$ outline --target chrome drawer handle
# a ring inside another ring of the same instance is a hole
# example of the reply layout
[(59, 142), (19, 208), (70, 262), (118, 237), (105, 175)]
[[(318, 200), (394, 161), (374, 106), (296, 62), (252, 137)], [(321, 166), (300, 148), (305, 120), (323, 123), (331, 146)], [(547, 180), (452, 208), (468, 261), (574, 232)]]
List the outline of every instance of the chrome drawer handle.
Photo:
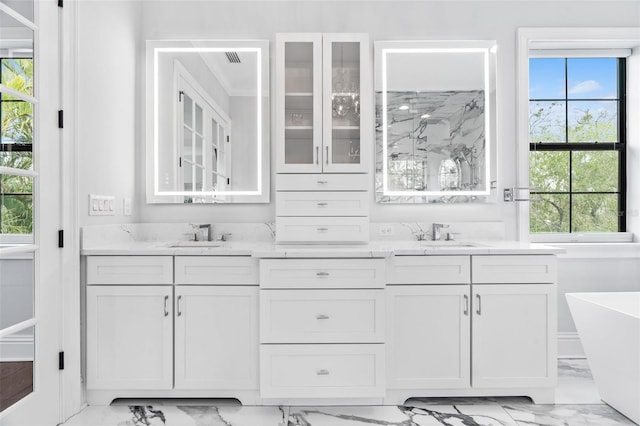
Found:
[(477, 312), (476, 310), (477, 315), (481, 315), (481, 296), (478, 294), (476, 295), (477, 299)]
[(329, 163), (329, 146), (327, 146), (326, 149), (326, 159), (325, 159), (327, 166)]
[(318, 277), (328, 277), (330, 274), (327, 272), (317, 272), (316, 275)]
[(324, 369), (320, 369), (322, 370), (319, 370), (315, 373), (319, 376), (321, 376), (325, 375), (325, 376), (330, 374), (328, 370)]
[(316, 146), (316, 159), (315, 163), (318, 164), (319, 164), (319, 146)]
[(317, 231), (320, 232), (327, 232), (328, 230), (328, 228), (324, 227), (321, 227), (317, 228)]
[(167, 296), (166, 294), (164, 297), (164, 315), (166, 318), (169, 314), (168, 308), (167, 306), (169, 298), (168, 294)]
[(320, 314), (316, 316), (316, 319), (319, 320), (326, 320), (330, 319), (329, 315), (324, 314)]
[(320, 185), (325, 185), (329, 183), (328, 181), (320, 181), (320, 180), (316, 182)]
[(328, 205), (328, 203), (326, 202), (318, 202), (317, 205), (319, 207), (323, 207)]
[(180, 306), (181, 298), (182, 300), (182, 295), (179, 295), (177, 299), (177, 316), (181, 316), (182, 314)]
[(465, 294), (464, 297), (465, 306), (464, 309), (464, 315), (467, 316), (468, 316), (469, 312), (469, 299), (468, 295)]

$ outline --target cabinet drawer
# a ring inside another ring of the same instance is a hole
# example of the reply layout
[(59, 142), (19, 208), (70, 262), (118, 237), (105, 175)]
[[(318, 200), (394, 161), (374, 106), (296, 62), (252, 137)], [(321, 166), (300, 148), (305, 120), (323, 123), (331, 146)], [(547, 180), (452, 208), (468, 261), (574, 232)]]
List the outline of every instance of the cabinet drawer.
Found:
[(276, 177), (276, 191), (366, 191), (369, 187), (368, 174), (278, 174)]
[(261, 363), (260, 367), (261, 383), (261, 396), (265, 398), (288, 398), (343, 397), (359, 398), (368, 397), (383, 397), (385, 392), (384, 381), (384, 345), (379, 344), (371, 345), (261, 345)]
[(262, 288), (336, 288), (340, 289), (359, 288), (385, 288), (385, 259), (261, 259), (260, 264), (260, 284)]
[(367, 192), (335, 192), (328, 191), (324, 192), (277, 192), (276, 197), (276, 216), (367, 216), (369, 209), (369, 201)]
[(555, 283), (557, 278), (557, 258), (553, 255), (494, 255), (486, 256), (474, 255), (472, 258), (473, 269), (472, 280), (473, 284), (492, 283)]
[(260, 334), (262, 343), (384, 343), (384, 290), (261, 290), (260, 300), (261, 330)]
[(175, 284), (220, 284), (224, 285), (233, 284), (258, 285), (258, 270), (257, 259), (246, 256), (175, 256)]
[(173, 257), (169, 256), (88, 256), (86, 264), (87, 268), (87, 284), (173, 284)]
[(392, 256), (388, 261), (387, 280), (389, 284), (466, 284), (470, 283), (470, 256)]
[(279, 217), (276, 222), (276, 239), (279, 243), (288, 242), (296, 243), (305, 242), (314, 242), (319, 243), (326, 242), (363, 243), (369, 241), (369, 217)]

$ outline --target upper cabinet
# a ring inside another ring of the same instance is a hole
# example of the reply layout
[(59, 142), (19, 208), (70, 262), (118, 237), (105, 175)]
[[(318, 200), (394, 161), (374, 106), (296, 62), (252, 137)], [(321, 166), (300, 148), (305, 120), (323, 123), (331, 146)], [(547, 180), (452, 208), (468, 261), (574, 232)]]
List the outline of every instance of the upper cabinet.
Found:
[(278, 173), (366, 173), (371, 139), (371, 89), (368, 36), (363, 34), (323, 34), (305, 33), (301, 34), (278, 34), (276, 52), (276, 117), (277, 169)]

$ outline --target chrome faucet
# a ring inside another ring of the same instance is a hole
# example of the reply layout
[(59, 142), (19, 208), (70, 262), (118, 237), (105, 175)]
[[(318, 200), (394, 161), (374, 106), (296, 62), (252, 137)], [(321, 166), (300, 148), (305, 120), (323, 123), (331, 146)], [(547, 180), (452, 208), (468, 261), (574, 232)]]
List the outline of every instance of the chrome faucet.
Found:
[(207, 241), (212, 241), (212, 225), (210, 224), (202, 224), (198, 226), (201, 229), (207, 229)]
[(440, 239), (441, 235), (440, 234), (441, 229), (443, 228), (447, 228), (450, 226), (445, 224), (439, 223), (432, 223), (432, 231), (431, 236), (433, 241), (441, 240)]

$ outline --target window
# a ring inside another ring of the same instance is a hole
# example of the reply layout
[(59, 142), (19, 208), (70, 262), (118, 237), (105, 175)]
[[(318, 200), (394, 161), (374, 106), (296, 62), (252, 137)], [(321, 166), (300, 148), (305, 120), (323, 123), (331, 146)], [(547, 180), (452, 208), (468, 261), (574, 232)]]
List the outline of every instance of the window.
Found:
[(577, 57), (536, 57), (529, 59), (529, 175), (531, 199), (529, 227), (531, 234), (554, 233), (625, 232), (625, 181), (626, 177), (625, 144), (625, 59), (608, 57), (581, 58)]
[[(2, 92), (0, 96), (0, 119), (1, 125), (0, 138), (0, 167), (22, 170), (32, 170), (33, 112), (33, 104), (19, 97)], [(2, 174), (0, 181), (0, 234), (31, 234), (33, 225), (33, 177), (16, 174)], [(0, 81), (2, 85), (20, 94), (33, 96), (33, 58), (16, 58), (0, 57)]]

